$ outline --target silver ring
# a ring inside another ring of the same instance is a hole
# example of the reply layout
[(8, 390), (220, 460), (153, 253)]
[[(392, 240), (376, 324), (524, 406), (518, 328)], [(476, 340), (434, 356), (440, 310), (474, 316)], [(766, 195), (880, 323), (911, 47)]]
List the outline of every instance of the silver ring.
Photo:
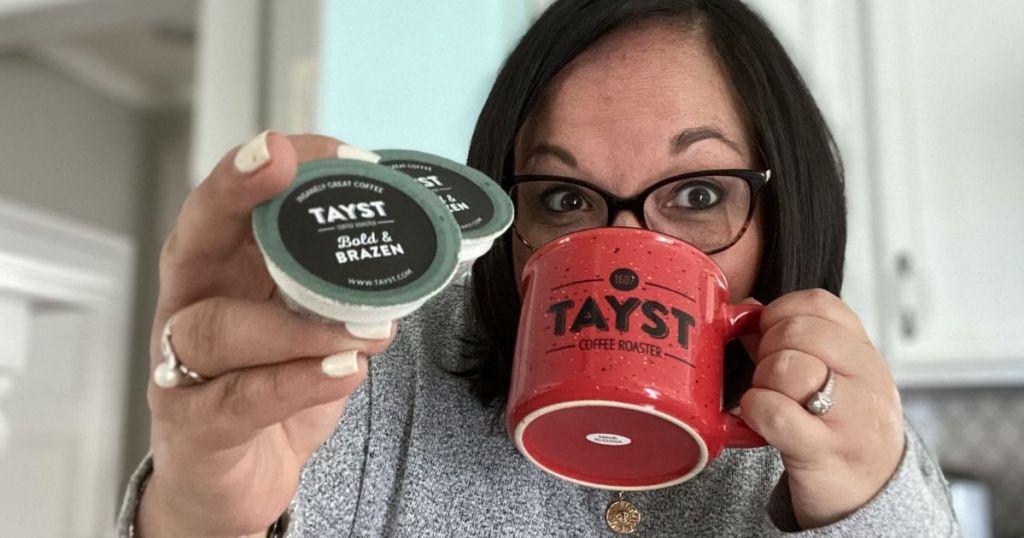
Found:
[(827, 377), (821, 389), (805, 404), (805, 408), (812, 414), (818, 416), (823, 416), (830, 410), (834, 403), (832, 399), (832, 395), (835, 384), (835, 379), (833, 370), (828, 368)]
[(171, 342), (173, 324), (176, 317), (171, 316), (164, 326), (161, 336), (160, 347), (163, 360), (154, 371), (153, 380), (156, 385), (162, 388), (172, 388), (177, 386), (199, 384), (208, 381), (206, 377), (187, 367), (178, 359)]

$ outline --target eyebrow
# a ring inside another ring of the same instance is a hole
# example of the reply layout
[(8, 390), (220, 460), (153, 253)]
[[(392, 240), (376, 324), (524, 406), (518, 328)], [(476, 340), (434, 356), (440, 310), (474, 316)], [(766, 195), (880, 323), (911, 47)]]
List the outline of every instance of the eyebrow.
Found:
[(739, 146), (721, 132), (713, 127), (702, 126), (695, 128), (685, 129), (673, 138), (671, 142), (671, 153), (676, 154), (681, 153), (697, 142), (708, 139), (716, 139), (721, 141), (732, 148), (735, 152), (740, 152)]
[[(736, 152), (740, 152), (739, 146), (721, 132), (713, 127), (701, 126), (701, 127), (685, 129), (673, 138), (670, 144), (671, 154), (677, 154), (681, 153), (697, 142), (708, 139), (716, 139), (726, 144)], [(545, 142), (540, 142), (534, 146), (528, 160), (532, 160), (543, 155), (549, 155), (561, 161), (574, 169), (578, 169), (578, 162), (571, 152), (560, 146)]]
[(529, 158), (531, 160), (542, 155), (549, 155), (555, 157), (574, 169), (578, 169), (578, 163), (574, 156), (566, 149), (556, 145), (545, 142), (539, 142), (533, 149)]

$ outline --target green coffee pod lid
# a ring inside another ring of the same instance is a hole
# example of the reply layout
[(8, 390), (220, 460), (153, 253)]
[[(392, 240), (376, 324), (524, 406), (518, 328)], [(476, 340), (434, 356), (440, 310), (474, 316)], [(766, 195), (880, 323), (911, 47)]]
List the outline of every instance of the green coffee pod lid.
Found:
[(511, 200), (495, 181), (476, 169), (436, 155), (410, 150), (381, 150), (373, 152), (381, 157), (379, 164), (398, 170), (416, 179), (418, 183), (432, 190), (451, 212), (460, 226), (463, 241), (461, 260), (474, 259), (487, 251), (495, 239), (511, 226), (513, 219), (513, 205)]
[(461, 244), (459, 228), (451, 213), (433, 192), (392, 169), (367, 162), (345, 159), (328, 159), (301, 163), (294, 183), (278, 196), (258, 206), (253, 213), (254, 233), (271, 275), (284, 295), (298, 305), (324, 317), (347, 322), (351, 326), (388, 323), (410, 313), (445, 287), (455, 274)]

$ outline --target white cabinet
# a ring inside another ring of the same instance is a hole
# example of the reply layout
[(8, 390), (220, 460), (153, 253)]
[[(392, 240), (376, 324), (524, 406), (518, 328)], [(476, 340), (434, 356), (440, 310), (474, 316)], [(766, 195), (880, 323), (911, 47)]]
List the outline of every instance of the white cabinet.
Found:
[(867, 0), (863, 1), (763, 0), (752, 3), (776, 30), (801, 69), (832, 127), (846, 160), (851, 229), (844, 297), (860, 314), (891, 365), (900, 385), (1018, 384), (1024, 381), (1024, 210), (1024, 50), (1018, 29), (1024, 28), (1024, 3), (1008, 0), (965, 3), (952, 0)]
[(966, 3), (949, 0), (872, 0), (867, 3), (866, 42), (870, 55), (872, 148), (877, 221), (884, 233), (879, 236), (881, 305), (886, 314), (883, 337), (897, 376), (906, 383), (1021, 383), (1024, 379), (1024, 226), (1024, 52), (1019, 32), (1024, 25), (1024, 4), (1013, 0)]

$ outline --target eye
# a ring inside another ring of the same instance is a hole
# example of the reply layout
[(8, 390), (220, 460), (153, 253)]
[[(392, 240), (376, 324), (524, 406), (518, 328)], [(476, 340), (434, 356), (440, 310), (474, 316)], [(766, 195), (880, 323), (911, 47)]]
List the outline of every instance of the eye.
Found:
[(722, 190), (719, 186), (709, 182), (703, 181), (690, 182), (680, 186), (674, 194), (668, 205), (689, 209), (700, 210), (708, 209), (720, 203), (722, 199)]
[(543, 203), (546, 209), (554, 212), (563, 213), (574, 211), (585, 210), (591, 207), (584, 194), (575, 188), (566, 186), (560, 186), (551, 188), (544, 192), (542, 196)]

